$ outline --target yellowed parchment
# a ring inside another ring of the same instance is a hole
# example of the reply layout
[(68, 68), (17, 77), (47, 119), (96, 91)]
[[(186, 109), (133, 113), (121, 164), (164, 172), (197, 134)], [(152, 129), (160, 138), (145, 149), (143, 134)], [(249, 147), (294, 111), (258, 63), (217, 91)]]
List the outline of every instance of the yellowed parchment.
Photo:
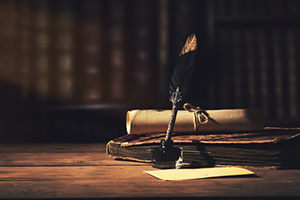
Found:
[[(225, 110), (206, 110), (209, 118), (208, 122), (204, 124), (196, 123), (197, 118), (196, 118), (194, 113), (184, 110), (179, 110), (177, 116), (175, 123), (173, 132), (225, 132), (241, 132), (262, 131), (264, 127), (263, 113), (259, 110), (253, 109), (229, 109)], [(133, 110), (127, 112), (126, 126), (128, 134), (153, 133), (159, 133), (166, 132), (170, 118), (171, 114), (171, 110)]]
[(243, 168), (235, 167), (211, 167), (213, 168), (208, 168), (188, 169), (167, 169), (163, 170), (143, 171), (146, 173), (159, 179), (166, 180), (185, 180), (196, 179), (207, 178), (220, 177), (233, 176), (248, 175), (252, 175), (255, 173), (251, 171)]

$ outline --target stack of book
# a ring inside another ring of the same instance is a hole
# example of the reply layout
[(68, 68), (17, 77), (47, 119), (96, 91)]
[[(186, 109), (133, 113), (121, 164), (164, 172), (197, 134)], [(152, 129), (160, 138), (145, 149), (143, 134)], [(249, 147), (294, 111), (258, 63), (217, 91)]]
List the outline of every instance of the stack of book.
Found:
[[(300, 153), (299, 149), (300, 143), (300, 128), (291, 128), (265, 127), (262, 131), (252, 132), (230, 133), (174, 133), (172, 139), (174, 143), (175, 147), (183, 147), (183, 165), (194, 167), (206, 167), (223, 165), (228, 166), (249, 166), (256, 167), (279, 168), (300, 168)], [(165, 138), (165, 133), (145, 133), (141, 134), (128, 134), (112, 140), (108, 143), (106, 149), (110, 157), (120, 159), (143, 162), (151, 162), (151, 147), (160, 147), (160, 141)]]

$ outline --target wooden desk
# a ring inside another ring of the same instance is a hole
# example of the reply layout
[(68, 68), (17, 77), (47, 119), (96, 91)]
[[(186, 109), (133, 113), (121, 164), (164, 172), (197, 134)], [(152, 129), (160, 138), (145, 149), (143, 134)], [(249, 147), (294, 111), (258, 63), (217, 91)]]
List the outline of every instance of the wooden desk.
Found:
[(0, 198), (115, 198), (136, 198), (169, 197), (171, 198), (176, 197), (184, 199), (188, 197), (228, 198), (229, 197), (259, 198), (272, 197), (286, 199), (286, 197), (295, 198), (300, 197), (300, 170), (282, 170), (250, 169), (255, 172), (256, 176), (203, 179), (183, 181), (162, 181), (144, 173), (143, 171), (153, 169), (149, 164), (121, 161), (117, 161), (107, 156), (104, 144), (22, 144), (18, 145), (0, 144)]

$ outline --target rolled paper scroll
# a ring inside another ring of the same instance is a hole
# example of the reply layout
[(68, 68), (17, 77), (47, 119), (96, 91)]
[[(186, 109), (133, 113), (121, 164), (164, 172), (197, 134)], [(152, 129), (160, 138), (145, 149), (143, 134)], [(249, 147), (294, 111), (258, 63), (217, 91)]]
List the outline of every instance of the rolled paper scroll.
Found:
[[(203, 121), (203, 114), (195, 112), (191, 112), (184, 110), (179, 110), (177, 116), (173, 132), (187, 132), (211, 132), (209, 133), (218, 132), (226, 133), (231, 132), (249, 132), (262, 131), (264, 127), (264, 123), (263, 114), (261, 110), (253, 109), (228, 109), (226, 110), (207, 110), (205, 111), (207, 119)], [(127, 112), (126, 126), (128, 134), (155, 133), (161, 133), (166, 132), (171, 114), (171, 110), (132, 110)]]

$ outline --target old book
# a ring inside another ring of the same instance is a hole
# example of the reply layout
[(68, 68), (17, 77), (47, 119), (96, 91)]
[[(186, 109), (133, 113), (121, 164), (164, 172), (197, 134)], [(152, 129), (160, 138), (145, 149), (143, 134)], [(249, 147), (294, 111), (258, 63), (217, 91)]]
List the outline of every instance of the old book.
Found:
[(98, 103), (104, 100), (104, 95), (104, 56), (105, 52), (103, 42), (105, 37), (103, 33), (103, 22), (101, 13), (103, 4), (99, 1), (93, 0), (95, 1), (81, 1), (81, 21), (79, 29), (81, 47), (80, 50), (80, 58), (82, 69), (82, 73), (81, 77), (82, 81), (81, 91), (82, 101), (84, 103)]
[(75, 85), (74, 76), (76, 67), (75, 66), (75, 48), (76, 50), (75, 41), (75, 17), (74, 12), (75, 6), (72, 1), (67, 1), (58, 1), (54, 4), (56, 10), (54, 14), (54, 19), (50, 21), (52, 21), (54, 40), (54, 50), (53, 54), (54, 64), (53, 69), (55, 76), (53, 79), (52, 93), (58, 103), (70, 103), (75, 97)]
[(32, 69), (32, 39), (30, 33), (32, 29), (32, 9), (31, 5), (29, 1), (21, 1), (16, 8), (18, 14), (17, 17), (18, 18), (16, 28), (17, 32), (16, 37), (16, 49), (17, 47), (16, 55), (17, 59), (16, 60), (18, 66), (17, 77), (17, 84), (19, 85), (17, 93), (17, 101), (21, 104), (28, 104), (31, 99), (32, 81), (31, 77)]
[(254, 38), (254, 31), (253, 31), (250, 29), (246, 29), (244, 32), (245, 41), (245, 45), (247, 46), (245, 54), (246, 56), (247, 61), (247, 65), (245, 71), (247, 71), (247, 86), (248, 92), (247, 90), (248, 107), (252, 108), (256, 108), (258, 107), (256, 104), (257, 93), (255, 85), (256, 85), (257, 80), (255, 70), (256, 63), (254, 59), (255, 55), (254, 42), (256, 38)]
[(18, 48), (18, 44), (16, 42), (17, 30), (16, 32), (17, 20), (18, 17), (16, 8), (17, 4), (15, 1), (0, 1), (0, 22), (1, 26), (0, 33), (0, 81), (0, 101), (1, 105), (5, 104), (10, 105), (15, 104), (17, 79), (16, 73), (17, 67), (16, 67), (18, 63), (16, 53)]
[(39, 1), (35, 2), (33, 22), (32, 22), (35, 33), (31, 36), (33, 41), (34, 63), (34, 68), (32, 74), (32, 78), (34, 94), (34, 99), (36, 103), (41, 104), (46, 104), (48, 101), (50, 94), (49, 95), (50, 87), (50, 45), (50, 10), (49, 8), (50, 2), (45, 0), (43, 1)]
[(262, 107), (264, 110), (264, 114), (266, 118), (270, 118), (271, 114), (270, 113), (271, 108), (270, 107), (270, 103), (269, 79), (270, 79), (268, 75), (268, 55), (267, 44), (266, 40), (268, 36), (266, 31), (263, 29), (259, 29), (258, 31), (257, 29), (258, 57), (258, 63), (260, 71), (260, 82), (261, 84), (260, 89), (261, 95), (260, 93), (261, 99), (261, 103)]
[(143, 101), (147, 101), (155, 96), (156, 89), (158, 84), (156, 77), (158, 71), (157, 62), (155, 55), (157, 55), (157, 47), (156, 38), (154, 37), (157, 33), (157, 17), (152, 14), (156, 12), (156, 2), (149, 0), (134, 0), (130, 8), (132, 9), (132, 37), (131, 44), (132, 52), (136, 52), (132, 60), (132, 67), (129, 69), (133, 71), (133, 73), (129, 73), (130, 79), (131, 96), (136, 100)]
[(158, 62), (159, 68), (158, 72), (159, 76), (159, 89), (160, 95), (164, 97), (168, 92), (168, 82), (169, 60), (169, 47), (168, 49), (169, 41), (169, 37), (168, 39), (169, 31), (169, 7), (170, 3), (169, 0), (161, 0), (158, 5), (159, 9), (159, 55)]
[(195, 15), (196, 11), (193, 9), (196, 8), (196, 2), (191, 0), (185, 1), (180, 1), (176, 0), (170, 5), (171, 10), (170, 17), (172, 20), (171, 29), (169, 30), (173, 31), (172, 37), (171, 40), (174, 41), (171, 45), (172, 52), (170, 52), (173, 56), (177, 57), (180, 52), (183, 45), (184, 45), (185, 39), (190, 33), (194, 31), (195, 24), (197, 23), (195, 19)]
[(242, 50), (241, 45), (242, 35), (239, 29), (234, 29), (232, 34), (233, 46), (232, 44), (233, 54), (233, 61), (234, 81), (234, 107), (239, 108), (243, 107), (242, 106), (242, 101), (243, 85), (241, 84), (242, 82), (242, 63), (241, 52)]
[(125, 1), (115, 0), (108, 2), (108, 12), (109, 10), (108, 19), (109, 25), (108, 36), (107, 40), (109, 43), (108, 55), (109, 75), (108, 73), (109, 79), (108, 83), (109, 97), (109, 101), (121, 101), (126, 99), (126, 87), (127, 81), (126, 70), (127, 58), (126, 54), (127, 50), (126, 51), (127, 46), (126, 35), (126, 28), (125, 26), (128, 13)]
[(287, 76), (289, 77), (288, 82), (288, 87), (285, 89), (288, 91), (289, 99), (288, 103), (285, 105), (289, 105), (287, 107), (289, 114), (289, 118), (294, 119), (298, 118), (298, 113), (297, 96), (298, 91), (297, 78), (297, 72), (296, 55), (295, 38), (296, 32), (294, 29), (290, 28), (286, 30), (286, 36), (285, 34), (286, 39), (287, 59), (287, 69), (288, 73)]
[[(246, 166), (259, 167), (282, 168), (300, 168), (300, 154), (299, 150), (300, 140), (300, 128), (286, 128), (266, 127), (263, 131), (257, 132), (240, 133), (218, 134), (196, 134), (174, 133), (172, 138), (175, 146), (183, 148), (183, 166), (192, 166), (203, 167), (224, 165), (229, 166)], [(151, 148), (159, 146), (161, 140), (165, 138), (165, 133), (147, 134), (129, 134), (109, 141), (106, 148), (108, 155), (114, 158), (142, 162), (151, 162)]]
[(283, 68), (282, 59), (283, 54), (281, 44), (281, 39), (282, 31), (279, 29), (275, 28), (271, 30), (271, 35), (273, 47), (273, 51), (272, 53), (274, 65), (273, 67), (274, 73), (274, 85), (275, 91), (274, 98), (276, 103), (275, 104), (273, 109), (276, 110), (276, 118), (280, 120), (281, 119), (283, 119), (285, 110), (284, 111), (284, 107), (283, 98), (284, 98), (283, 94), (284, 90), (283, 83), (283, 79), (284, 73)]
[(230, 81), (230, 80), (234, 79), (229, 75), (232, 74), (231, 69), (230, 61), (231, 61), (231, 51), (228, 49), (232, 48), (230, 42), (230, 34), (231, 34), (230, 30), (224, 29), (220, 29), (219, 33), (220, 51), (220, 68), (219, 83), (220, 91), (219, 102), (218, 102), (220, 107), (225, 108), (229, 108), (230, 101), (230, 94), (232, 94), (231, 90)]

